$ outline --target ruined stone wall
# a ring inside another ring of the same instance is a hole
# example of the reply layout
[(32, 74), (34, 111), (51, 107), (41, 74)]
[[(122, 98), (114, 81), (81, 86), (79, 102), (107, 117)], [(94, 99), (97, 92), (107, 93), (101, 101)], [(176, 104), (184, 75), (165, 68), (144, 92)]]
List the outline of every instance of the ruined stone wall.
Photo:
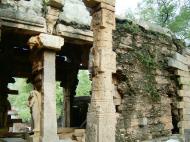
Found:
[(170, 57), (177, 51), (179, 52), (184, 46), (183, 44), (169, 36), (168, 33), (165, 34), (154, 31), (159, 31), (159, 29), (152, 31), (146, 26), (144, 27), (136, 25), (129, 21), (123, 20), (117, 20), (117, 28), (113, 36), (114, 40), (114, 49), (117, 54), (117, 62), (116, 87), (122, 100), (121, 103), (116, 102), (116, 110), (118, 115), (116, 141), (121, 142), (127, 142), (139, 140), (141, 141), (155, 138), (168, 136), (174, 133), (180, 133), (177, 124), (180, 120), (179, 110), (177, 108), (177, 102), (181, 99), (177, 97), (177, 89), (178, 87), (176, 78), (173, 74), (173, 71), (168, 68), (168, 57)]

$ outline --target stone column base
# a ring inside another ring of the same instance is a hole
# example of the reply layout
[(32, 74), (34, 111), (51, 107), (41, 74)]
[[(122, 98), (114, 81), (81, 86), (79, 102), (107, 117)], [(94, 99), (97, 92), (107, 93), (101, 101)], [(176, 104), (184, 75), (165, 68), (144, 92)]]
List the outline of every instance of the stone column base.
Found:
[(53, 136), (51, 135), (47, 137), (42, 137), (40, 142), (59, 142), (59, 137), (57, 136)]
[(31, 135), (27, 141), (28, 142), (40, 142), (40, 137), (38, 136), (32, 135), (32, 137)]

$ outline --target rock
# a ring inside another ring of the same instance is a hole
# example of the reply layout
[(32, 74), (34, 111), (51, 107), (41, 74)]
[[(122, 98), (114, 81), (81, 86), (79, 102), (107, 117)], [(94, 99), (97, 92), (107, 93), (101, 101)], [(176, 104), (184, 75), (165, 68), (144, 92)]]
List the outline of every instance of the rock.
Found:
[(80, 0), (65, 0), (65, 5), (64, 3), (63, 11), (60, 15), (60, 18), (59, 16), (60, 21), (65, 21), (67, 23), (76, 22), (74, 23), (85, 25), (90, 25), (91, 19), (90, 15), (86, 8), (86, 7), (82, 1)]

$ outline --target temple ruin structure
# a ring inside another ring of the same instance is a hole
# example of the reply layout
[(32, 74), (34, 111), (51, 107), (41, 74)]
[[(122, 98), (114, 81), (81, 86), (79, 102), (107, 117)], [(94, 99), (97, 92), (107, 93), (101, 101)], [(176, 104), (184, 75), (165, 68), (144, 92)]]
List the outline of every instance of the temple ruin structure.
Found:
[[(37, 101), (40, 105), (38, 110), (40, 114), (39, 121), (40, 128), (34, 130), (34, 135), (20, 136), (28, 142), (56, 142), (60, 141), (87, 142), (121, 142), (166, 141), (170, 139), (189, 142), (190, 138), (190, 75), (189, 71), (190, 61), (190, 51), (181, 40), (176, 39), (169, 30), (143, 22), (134, 22), (124, 19), (115, 18), (115, 0), (17, 0), (0, 0), (0, 98), (9, 94), (18, 94), (18, 90), (12, 90), (8, 88), (8, 83), (14, 83), (14, 78), (27, 78), (28, 82), (32, 83), (36, 94), (41, 95)], [(90, 99), (89, 98), (77, 101), (85, 101), (88, 108), (88, 112), (84, 111), (86, 122), (85, 128), (81, 129), (76, 123), (77, 119), (74, 110), (76, 90), (78, 82), (77, 75), (80, 70), (89, 70), (90, 71), (92, 82), (92, 87)], [(64, 99), (64, 128), (57, 128), (56, 107), (56, 81), (60, 81), (65, 92)], [(0, 137), (9, 137), (5, 133), (7, 126), (2, 125), (0, 128)], [(1, 104), (0, 109), (5, 108)], [(0, 121), (4, 118), (0, 116)], [(0, 104), (4, 101), (1, 99)]]

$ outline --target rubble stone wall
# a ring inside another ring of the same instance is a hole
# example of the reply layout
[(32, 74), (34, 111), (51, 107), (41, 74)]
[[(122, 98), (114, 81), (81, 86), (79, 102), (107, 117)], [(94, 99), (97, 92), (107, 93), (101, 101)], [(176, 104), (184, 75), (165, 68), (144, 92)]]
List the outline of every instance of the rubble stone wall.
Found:
[(133, 142), (137, 140), (141, 141), (161, 137), (169, 136), (173, 133), (179, 133), (178, 123), (180, 120), (180, 114), (177, 105), (180, 99), (177, 94), (178, 86), (174, 72), (175, 71), (168, 67), (168, 58), (173, 56), (175, 52), (179, 52), (185, 47), (183, 43), (173, 38), (167, 33), (161, 33), (162, 31), (158, 32), (158, 27), (156, 30), (152, 29), (148, 26), (143, 27), (126, 20), (117, 20), (117, 27), (113, 36), (114, 40), (113, 46), (115, 51), (117, 54), (117, 72), (115, 77), (117, 82), (116, 89), (121, 98), (121, 103), (115, 103), (118, 118), (117, 122), (116, 141), (123, 142)]

